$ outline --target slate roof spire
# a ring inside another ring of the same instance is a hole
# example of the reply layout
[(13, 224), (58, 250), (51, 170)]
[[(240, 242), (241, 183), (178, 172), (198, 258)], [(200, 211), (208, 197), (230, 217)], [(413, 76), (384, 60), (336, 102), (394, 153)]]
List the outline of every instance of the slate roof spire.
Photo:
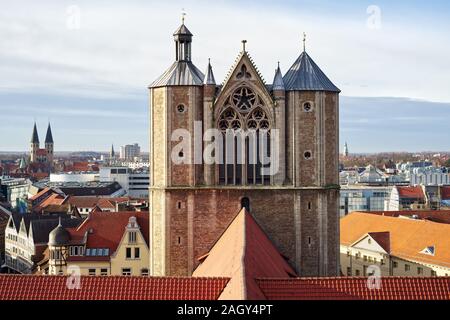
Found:
[(305, 48), (306, 36), (304, 34), (304, 50), (291, 67), (286, 73), (283, 78), (285, 86), (287, 91), (321, 91), (340, 92), (340, 89), (337, 88), (322, 71), (307, 53)]
[(34, 125), (31, 141), (31, 143), (40, 145), (38, 144), (40, 143), (39, 140), (37, 129), (36, 123), (35, 121)]
[(281, 71), (279, 62), (278, 61), (278, 66), (276, 70), (275, 69), (275, 74), (273, 82), (272, 90), (285, 90), (285, 87)]
[(206, 85), (216, 85), (216, 84), (212, 68), (210, 61), (210, 59), (208, 59), (208, 64), (206, 72), (206, 77), (205, 75), (204, 82), (202, 82)]
[(48, 127), (45, 140), (45, 144), (49, 144), (52, 143), (52, 144), (54, 143), (52, 135), (51, 126), (49, 122)]

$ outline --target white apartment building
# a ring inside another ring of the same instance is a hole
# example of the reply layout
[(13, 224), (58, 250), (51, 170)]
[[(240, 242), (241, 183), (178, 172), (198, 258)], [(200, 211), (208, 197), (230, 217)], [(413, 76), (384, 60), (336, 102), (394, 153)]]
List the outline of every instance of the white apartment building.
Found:
[(136, 143), (132, 145), (125, 145), (120, 147), (120, 159), (131, 160), (135, 160), (133, 159), (140, 156), (140, 146)]
[(118, 182), (126, 191), (128, 196), (132, 198), (147, 199), (149, 195), (148, 191), (149, 185), (149, 172), (145, 170), (134, 170), (130, 168), (126, 167), (118, 166), (112, 166), (108, 167), (100, 167), (100, 182)]

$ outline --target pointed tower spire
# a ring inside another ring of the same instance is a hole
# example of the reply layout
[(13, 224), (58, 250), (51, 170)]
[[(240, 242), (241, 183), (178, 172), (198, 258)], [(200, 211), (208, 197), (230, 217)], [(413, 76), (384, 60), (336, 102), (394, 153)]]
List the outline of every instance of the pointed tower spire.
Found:
[(110, 153), (110, 157), (111, 159), (115, 157), (115, 153), (113, 144), (112, 144)]
[(31, 140), (31, 143), (40, 145), (38, 144), (40, 143), (39, 140), (37, 129), (36, 122), (34, 122), (34, 126)]
[(276, 71), (275, 69), (275, 75), (274, 77), (272, 90), (285, 90), (285, 87), (281, 71), (279, 61), (278, 64)]
[(54, 143), (52, 135), (51, 126), (49, 122), (48, 127), (45, 140), (45, 144)]
[(210, 61), (210, 57), (208, 60), (208, 64), (205, 77), (204, 80), (204, 84), (207, 85), (216, 85), (216, 84), (212, 68)]

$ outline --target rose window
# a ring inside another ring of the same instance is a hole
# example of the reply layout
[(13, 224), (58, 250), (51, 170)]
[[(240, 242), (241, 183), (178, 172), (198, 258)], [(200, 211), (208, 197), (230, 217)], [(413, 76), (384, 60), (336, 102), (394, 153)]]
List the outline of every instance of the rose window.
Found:
[(254, 106), (256, 99), (256, 95), (252, 90), (247, 87), (243, 87), (238, 89), (233, 93), (232, 98), (234, 104), (238, 109), (239, 111), (243, 112), (247, 112)]

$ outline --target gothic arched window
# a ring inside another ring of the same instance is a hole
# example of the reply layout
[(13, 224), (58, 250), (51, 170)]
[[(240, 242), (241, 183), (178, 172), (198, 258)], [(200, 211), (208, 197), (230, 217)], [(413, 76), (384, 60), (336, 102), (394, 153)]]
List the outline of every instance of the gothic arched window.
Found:
[[(243, 86), (234, 90), (231, 95), (227, 98), (221, 108), (217, 122), (217, 128), (222, 132), (224, 139), (222, 154), (222, 162), (219, 166), (219, 184), (237, 185), (256, 184), (270, 184), (270, 176), (265, 176), (261, 175), (262, 162), (261, 157), (262, 152), (269, 157), (270, 155), (270, 136), (271, 122), (263, 100), (252, 89), (247, 86)], [(266, 135), (264, 139), (262, 135)]]

